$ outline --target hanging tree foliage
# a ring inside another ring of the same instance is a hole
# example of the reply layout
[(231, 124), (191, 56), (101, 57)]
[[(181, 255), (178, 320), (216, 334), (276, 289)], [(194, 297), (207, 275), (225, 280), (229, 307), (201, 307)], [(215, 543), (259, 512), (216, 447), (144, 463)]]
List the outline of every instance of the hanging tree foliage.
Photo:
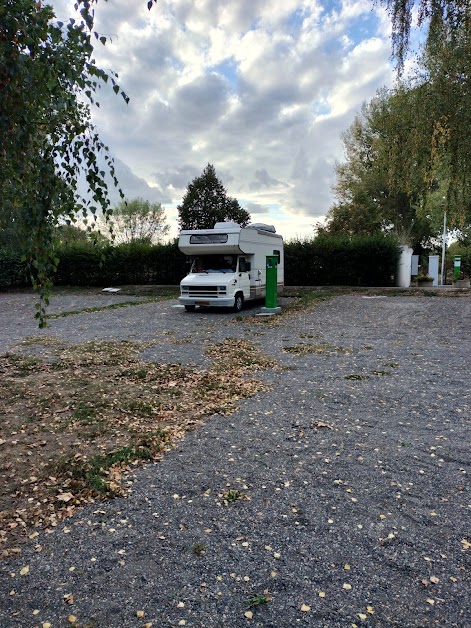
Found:
[[(434, 182), (440, 186), (442, 195), (446, 198), (447, 213), (454, 226), (464, 231), (471, 221), (471, 143), (469, 139), (471, 131), (471, 25), (471, 3), (466, 0), (378, 0), (389, 9), (393, 30), (392, 36), (393, 52), (399, 76), (403, 71), (404, 63), (410, 48), (410, 33), (413, 12), (417, 10), (418, 26), (426, 31), (425, 43), (418, 56), (418, 67), (413, 78), (413, 86), (420, 89), (418, 107), (423, 119), (427, 121), (427, 159), (422, 161), (422, 175), (432, 188)], [(419, 147), (412, 147), (414, 155), (424, 154), (422, 139)], [(399, 166), (400, 159), (392, 164)]]
[[(37, 314), (41, 327), (45, 326), (45, 312), (52, 283), (51, 279), (58, 262), (54, 249), (54, 229), (62, 220), (72, 224), (80, 212), (85, 219), (93, 218), (100, 209), (106, 217), (110, 209), (105, 178), (107, 174), (99, 164), (103, 163), (117, 186), (113, 163), (107, 148), (101, 141), (91, 119), (91, 105), (99, 106), (95, 94), (102, 83), (107, 83), (128, 102), (128, 98), (116, 82), (117, 75), (98, 68), (92, 56), (95, 43), (106, 44), (106, 38), (94, 32), (94, 7), (96, 0), (76, 0), (81, 19), (70, 18), (66, 24), (56, 21), (52, 7), (35, 0), (4, 0), (0, 5), (0, 241), (20, 243), (31, 274), (32, 283), (41, 296)], [(77, 185), (79, 175), (85, 175), (90, 194), (87, 200), (79, 196)], [(150, 10), (154, 0), (147, 3)]]

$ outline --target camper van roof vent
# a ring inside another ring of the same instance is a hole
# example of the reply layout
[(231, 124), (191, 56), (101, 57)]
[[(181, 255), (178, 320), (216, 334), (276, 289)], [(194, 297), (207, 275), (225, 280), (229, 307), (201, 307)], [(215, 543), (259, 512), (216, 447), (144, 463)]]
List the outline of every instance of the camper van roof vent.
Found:
[(272, 225), (265, 224), (261, 223), (254, 223), (247, 225), (247, 229), (248, 228), (267, 231), (272, 233), (276, 233), (276, 228)]
[(223, 222), (219, 222), (215, 223), (214, 228), (215, 229), (220, 230), (224, 230), (236, 228), (240, 230), (240, 226), (238, 223), (227, 221)]

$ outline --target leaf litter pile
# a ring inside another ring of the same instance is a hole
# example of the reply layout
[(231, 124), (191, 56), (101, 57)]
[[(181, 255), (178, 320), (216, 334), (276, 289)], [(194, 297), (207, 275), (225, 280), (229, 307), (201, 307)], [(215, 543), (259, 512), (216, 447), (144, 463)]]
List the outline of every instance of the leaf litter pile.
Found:
[(114, 342), (90, 342), (75, 346), (66, 346), (54, 339), (29, 340), (29, 344), (45, 344), (53, 347), (53, 359), (22, 354), (7, 354), (0, 357), (0, 550), (3, 556), (20, 552), (21, 540), (38, 536), (36, 529), (53, 529), (60, 520), (72, 515), (78, 507), (97, 500), (126, 494), (127, 484), (125, 473), (132, 465), (157, 460), (187, 432), (215, 413), (229, 414), (235, 410), (237, 401), (267, 388), (265, 384), (248, 376), (248, 372), (275, 366), (274, 361), (260, 353), (255, 345), (247, 341), (230, 339), (206, 349), (214, 363), (208, 371), (199, 371), (176, 364), (145, 363), (138, 354), (152, 343)]

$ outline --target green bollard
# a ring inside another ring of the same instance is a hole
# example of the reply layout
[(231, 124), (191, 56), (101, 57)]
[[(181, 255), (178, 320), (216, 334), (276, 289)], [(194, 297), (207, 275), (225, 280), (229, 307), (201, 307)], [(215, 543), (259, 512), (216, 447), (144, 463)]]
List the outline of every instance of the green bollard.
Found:
[(453, 279), (455, 281), (460, 280), (461, 276), (461, 256), (455, 256), (454, 258)]
[(275, 309), (277, 306), (277, 267), (278, 261), (277, 256), (271, 255), (266, 257), (266, 288), (265, 307), (268, 309)]

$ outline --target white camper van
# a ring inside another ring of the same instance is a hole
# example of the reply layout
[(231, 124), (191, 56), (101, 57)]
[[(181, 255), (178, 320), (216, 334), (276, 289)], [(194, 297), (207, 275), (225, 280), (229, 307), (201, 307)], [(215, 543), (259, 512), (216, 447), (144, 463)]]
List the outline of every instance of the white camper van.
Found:
[(284, 284), (284, 268), (283, 237), (277, 234), (273, 226), (259, 223), (251, 224), (244, 228), (233, 222), (221, 222), (215, 224), (214, 229), (194, 230), (181, 230), (179, 238), (179, 249), (191, 259), (191, 271), (180, 283), (181, 294), (179, 301), (187, 311), (193, 311), (196, 306), (205, 307), (232, 307), (236, 312), (242, 309), (244, 302), (265, 297), (266, 287), (266, 257), (273, 254), (278, 258), (277, 273), (278, 292), (282, 291)]

